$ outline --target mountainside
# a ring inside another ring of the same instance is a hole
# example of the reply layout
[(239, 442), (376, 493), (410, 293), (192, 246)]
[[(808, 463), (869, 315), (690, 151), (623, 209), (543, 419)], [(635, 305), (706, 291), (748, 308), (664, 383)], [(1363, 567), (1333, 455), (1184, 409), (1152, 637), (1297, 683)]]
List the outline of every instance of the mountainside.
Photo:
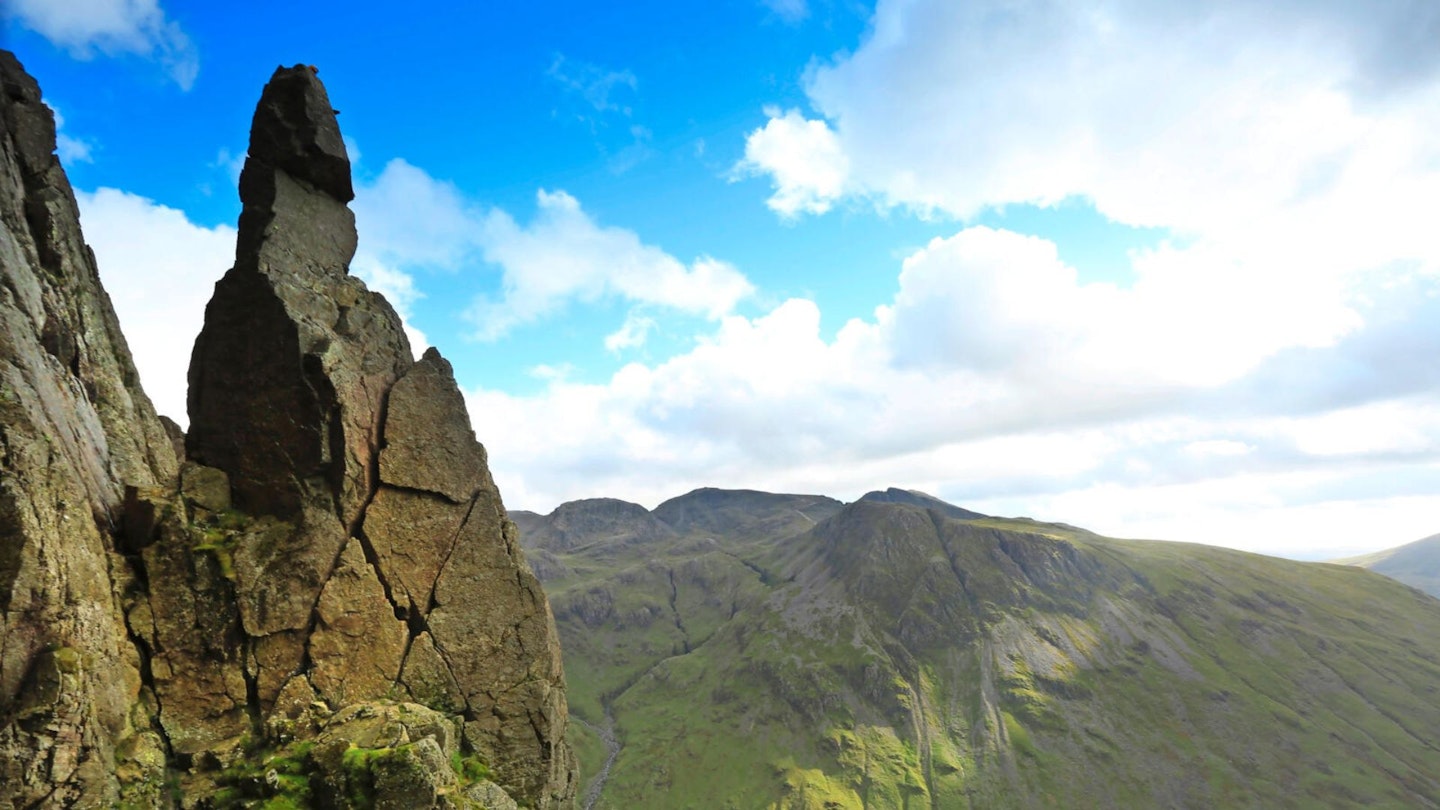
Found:
[(235, 265), (216, 286), (190, 365), (189, 435), (161, 421), (146, 398), (80, 229), (73, 195), (56, 158), (54, 117), (12, 53), (0, 52), (0, 532), (0, 807), (241, 807), (250, 806), (557, 807), (570, 805), (576, 788), (559, 649), (547, 598), (522, 556), (448, 363), (433, 348), (415, 362), (394, 309), (347, 272), (356, 244), (349, 162), (326, 91), (310, 67), (277, 68), (256, 108), (240, 189), (242, 205)]
[[(1301, 563), (1197, 545), (1107, 539), (1069, 526), (957, 514), (956, 507), (922, 508), (928, 497), (868, 497), (849, 505), (816, 498), (702, 490), (666, 503), (650, 514), (675, 534), (628, 538), (613, 533), (593, 545), (572, 534), (569, 550), (547, 551), (546, 578), (567, 658), (575, 738), (587, 780), (586, 806), (678, 808), (1235, 807), (1440, 807), (1440, 603), (1370, 572), (1327, 564)], [(573, 526), (583, 502), (565, 510)]]
[(1333, 560), (1338, 564), (1362, 567), (1385, 575), (1440, 598), (1440, 533), (1408, 544), (1362, 556)]

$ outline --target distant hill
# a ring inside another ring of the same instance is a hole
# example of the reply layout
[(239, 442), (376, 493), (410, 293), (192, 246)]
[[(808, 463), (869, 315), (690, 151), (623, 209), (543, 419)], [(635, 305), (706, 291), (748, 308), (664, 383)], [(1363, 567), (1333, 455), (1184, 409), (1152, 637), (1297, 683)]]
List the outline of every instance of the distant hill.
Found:
[(679, 532), (704, 532), (732, 537), (763, 537), (795, 533), (808, 529), (842, 509), (843, 502), (823, 496), (775, 494), (749, 490), (725, 490), (713, 488), (702, 488), (662, 503), (654, 511), (655, 517)]
[(1113, 540), (1065, 525), (987, 517), (917, 493), (889, 489), (847, 505), (821, 497), (706, 489), (670, 501), (648, 514), (671, 531), (624, 538), (609, 530), (600, 542), (573, 535), (564, 550), (536, 548), (562, 639), (576, 746), (594, 808), (1440, 807), (1440, 603), (1356, 567), (1283, 560), (1199, 545)]
[(1361, 567), (1380, 573), (1440, 598), (1440, 533), (1405, 545), (1365, 555), (1335, 560), (1335, 563)]
[(882, 491), (872, 491), (861, 497), (860, 501), (906, 504), (939, 511), (949, 517), (961, 519), (978, 519), (986, 517), (985, 515), (958, 507), (933, 496), (918, 491), (901, 489), (892, 487)]

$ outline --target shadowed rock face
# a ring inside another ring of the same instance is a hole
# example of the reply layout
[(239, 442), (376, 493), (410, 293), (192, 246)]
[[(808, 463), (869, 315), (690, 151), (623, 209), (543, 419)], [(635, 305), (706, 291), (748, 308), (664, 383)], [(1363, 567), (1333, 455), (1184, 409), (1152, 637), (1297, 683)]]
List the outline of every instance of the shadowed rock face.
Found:
[(324, 88), (309, 68), (277, 69), (257, 108), (241, 187), (242, 209), (235, 265), (216, 286), (191, 362), (186, 460), (178, 465), (174, 440), (146, 400), (76, 221), (74, 200), (54, 156), (54, 125), (35, 85), (9, 54), (0, 53), (0, 270), (0, 605), (4, 634), (0, 636), (0, 797), (91, 806), (167, 804), (166, 768), (197, 798), (212, 790), (245, 736), (278, 744), (300, 735), (344, 736), (342, 719), (390, 711), (397, 701), (422, 704), (451, 718), (463, 749), (488, 764), (497, 786), (528, 807), (567, 807), (575, 793), (575, 764), (565, 736), (567, 713), (558, 645), (548, 602), (521, 555), (448, 363), (433, 349), (416, 363), (393, 308), (347, 271), (356, 243), (348, 159)]

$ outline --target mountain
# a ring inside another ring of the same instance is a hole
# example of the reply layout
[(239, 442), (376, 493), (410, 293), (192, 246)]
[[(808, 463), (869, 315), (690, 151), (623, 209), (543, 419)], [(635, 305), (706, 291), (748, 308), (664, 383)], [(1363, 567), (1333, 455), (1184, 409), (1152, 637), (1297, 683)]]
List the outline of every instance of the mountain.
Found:
[(523, 558), (448, 363), (433, 348), (416, 362), (392, 306), (347, 272), (356, 245), (349, 160), (325, 88), (308, 67), (277, 68), (257, 104), (240, 185), (242, 207), (235, 264), (216, 285), (189, 367), (189, 434), (159, 418), (146, 397), (79, 225), (75, 199), (57, 159), (53, 115), (13, 54), (0, 54), (0, 649), (0, 807), (65, 807), (562, 807), (571, 806), (577, 783), (559, 648), (546, 596)]
[(961, 519), (983, 519), (985, 515), (958, 507), (928, 494), (913, 490), (905, 490), (891, 487), (883, 491), (873, 491), (865, 494), (858, 500), (875, 502), (908, 504), (926, 509), (934, 509), (949, 517)]
[(589, 544), (576, 535), (569, 549), (548, 552), (554, 564), (545, 579), (566, 653), (575, 742), (586, 780), (584, 808), (1437, 807), (1440, 797), (1440, 603), (1366, 570), (1319, 563), (1303, 563), (1190, 544), (1109, 539), (1066, 525), (987, 517), (895, 489), (848, 505), (810, 496), (700, 490), (657, 507), (650, 515), (674, 531)]
[(1440, 533), (1405, 545), (1360, 556), (1334, 560), (1338, 564), (1357, 566), (1380, 573), (1440, 598)]

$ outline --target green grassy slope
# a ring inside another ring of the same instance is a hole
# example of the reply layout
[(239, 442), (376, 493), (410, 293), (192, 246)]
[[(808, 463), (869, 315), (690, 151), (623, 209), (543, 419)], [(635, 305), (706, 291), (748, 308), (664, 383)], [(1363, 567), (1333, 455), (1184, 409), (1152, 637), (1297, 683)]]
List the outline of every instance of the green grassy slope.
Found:
[(1334, 563), (1363, 567), (1385, 575), (1440, 598), (1440, 535), (1434, 535), (1415, 542), (1367, 555), (1336, 560)]
[[(873, 500), (825, 507), (819, 523), (783, 517), (797, 502), (748, 498), (750, 513), (707, 519), (700, 507), (718, 498), (713, 492), (655, 515), (670, 517), (673, 536), (653, 532), (642, 542), (621, 537), (552, 556), (558, 576), (547, 583), (563, 642), (573, 711), (585, 723), (612, 728), (621, 746), (597, 806), (614, 808), (1301, 807), (1440, 807), (1440, 603), (1368, 571), (1334, 565), (1299, 563), (1195, 545), (1105, 539), (1070, 527), (990, 518), (959, 520), (933, 509)], [(588, 737), (579, 745), (586, 777), (598, 772), (607, 751)]]

